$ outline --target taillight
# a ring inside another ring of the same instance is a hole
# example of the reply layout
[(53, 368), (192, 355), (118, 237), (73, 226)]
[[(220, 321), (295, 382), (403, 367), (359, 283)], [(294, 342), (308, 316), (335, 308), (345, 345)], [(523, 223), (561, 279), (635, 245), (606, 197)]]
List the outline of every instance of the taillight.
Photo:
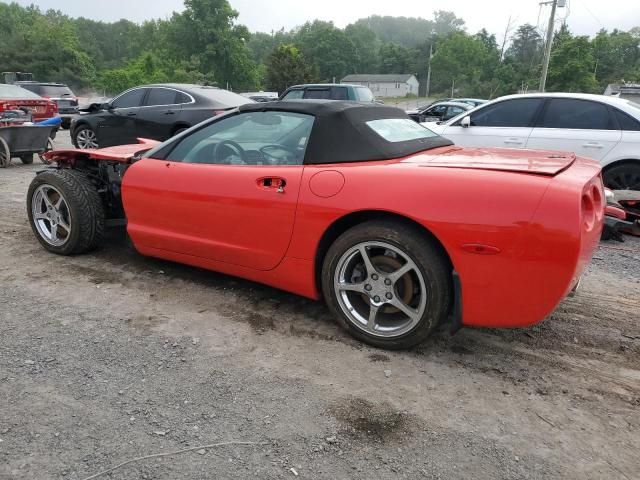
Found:
[(216, 116), (222, 115), (223, 114), (227, 112), (224, 110), (214, 110), (213, 113), (214, 118)]
[(592, 196), (589, 191), (588, 191), (583, 194), (582, 199), (582, 215), (586, 231), (590, 231), (593, 227), (595, 222), (596, 213), (595, 212), (594, 200)]
[(18, 109), (18, 106), (14, 104), (0, 102), (0, 111), (9, 111)]

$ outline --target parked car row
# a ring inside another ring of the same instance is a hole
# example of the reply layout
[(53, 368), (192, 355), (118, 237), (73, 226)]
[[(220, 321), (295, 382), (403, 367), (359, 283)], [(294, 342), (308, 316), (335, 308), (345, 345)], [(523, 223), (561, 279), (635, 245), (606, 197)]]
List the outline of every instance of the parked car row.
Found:
[(505, 96), (463, 113), (447, 121), (423, 123), (427, 128), (450, 139), (457, 145), (465, 147), (498, 147), (555, 150), (569, 151), (599, 161), (602, 165), (605, 184), (615, 190), (629, 189), (640, 190), (640, 105), (621, 98), (600, 95), (556, 93)]
[[(570, 151), (599, 161), (603, 167), (604, 184), (615, 189), (640, 189), (640, 105), (620, 98), (597, 95), (552, 93), (506, 96), (489, 102), (472, 98), (444, 99), (406, 113), (412, 119), (461, 146), (522, 148)], [(0, 85), (0, 109), (21, 108), (30, 109), (36, 121), (62, 114), (63, 126), (70, 125), (73, 144), (79, 149), (99, 148), (135, 142), (140, 137), (163, 141), (209, 118), (226, 112), (246, 103), (253, 103), (251, 95), (243, 96), (215, 87), (181, 84), (157, 84), (134, 87), (106, 102), (92, 105), (79, 111), (77, 98), (65, 84), (19, 81), (12, 85)], [(374, 103), (375, 99), (369, 88), (359, 85), (331, 84), (309, 84), (291, 86), (278, 98), (283, 101), (301, 101), (336, 100)]]

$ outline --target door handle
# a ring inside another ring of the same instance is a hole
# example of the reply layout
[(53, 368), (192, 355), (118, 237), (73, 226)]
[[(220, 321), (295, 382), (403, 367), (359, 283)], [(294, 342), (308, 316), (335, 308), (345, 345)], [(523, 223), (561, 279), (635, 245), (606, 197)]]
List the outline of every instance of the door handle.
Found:
[(131, 117), (136, 116), (136, 113), (132, 112), (128, 113), (127, 112), (127, 116)]
[(511, 138), (504, 141), (504, 143), (508, 145), (522, 145), (523, 143), (523, 141), (519, 139), (515, 138)]
[(173, 115), (176, 113), (173, 111), (168, 111), (163, 113), (165, 114), (163, 115)]
[(604, 145), (598, 142), (588, 142), (581, 145), (585, 148), (603, 148), (604, 146)]
[(267, 190), (274, 190), (278, 193), (285, 193), (286, 180), (284, 178), (276, 177), (264, 177), (257, 180), (258, 187)]

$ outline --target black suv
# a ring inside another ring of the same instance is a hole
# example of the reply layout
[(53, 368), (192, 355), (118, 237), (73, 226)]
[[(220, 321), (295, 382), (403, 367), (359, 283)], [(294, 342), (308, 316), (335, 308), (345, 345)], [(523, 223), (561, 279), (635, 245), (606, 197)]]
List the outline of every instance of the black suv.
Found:
[(290, 87), (278, 98), (285, 101), (294, 100), (320, 99), (327, 100), (348, 100), (367, 103), (371, 103), (376, 102), (374, 96), (369, 88), (361, 85), (339, 84), (304, 84)]
[(62, 128), (69, 128), (73, 116), (78, 113), (78, 99), (67, 85), (60, 83), (49, 83), (30, 81), (17, 81), (15, 84), (40, 96), (51, 100), (57, 104), (59, 114), (62, 120)]

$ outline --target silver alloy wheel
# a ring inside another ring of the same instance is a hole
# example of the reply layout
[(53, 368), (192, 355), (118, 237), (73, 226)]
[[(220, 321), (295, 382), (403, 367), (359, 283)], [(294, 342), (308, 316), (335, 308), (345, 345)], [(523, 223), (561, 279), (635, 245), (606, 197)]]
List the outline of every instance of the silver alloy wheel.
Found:
[(379, 337), (391, 338), (400, 336), (410, 331), (419, 323), (426, 309), (426, 285), (421, 271), (407, 253), (389, 243), (377, 241), (367, 241), (353, 246), (342, 255), (337, 264), (334, 274), (334, 291), (341, 309), (351, 324), (369, 334)]
[(76, 143), (80, 149), (95, 149), (99, 147), (96, 135), (94, 131), (88, 128), (81, 128), (76, 135)]
[(69, 239), (72, 231), (71, 224), (71, 215), (69, 207), (66, 201), (58, 189), (50, 185), (45, 184), (38, 187), (34, 192), (32, 198), (32, 216), (34, 224), (40, 236), (48, 243), (53, 246), (61, 246)]

